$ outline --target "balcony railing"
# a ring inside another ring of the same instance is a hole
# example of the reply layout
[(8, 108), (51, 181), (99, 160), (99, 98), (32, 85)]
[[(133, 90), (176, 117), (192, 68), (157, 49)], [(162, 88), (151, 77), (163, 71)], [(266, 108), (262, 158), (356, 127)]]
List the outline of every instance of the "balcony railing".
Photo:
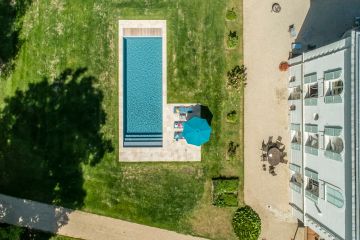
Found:
[(307, 106), (316, 106), (317, 104), (318, 99), (314, 97), (312, 98), (305, 98), (304, 101), (304, 105)]
[(318, 202), (318, 198), (319, 196), (315, 194), (315, 193), (311, 191), (306, 189), (305, 194), (306, 197), (311, 200), (315, 202), (316, 203)]
[(342, 158), (340, 153), (337, 153), (332, 151), (326, 150), (324, 154), (325, 154), (325, 156), (333, 160), (340, 161), (342, 161)]
[(340, 95), (332, 95), (334, 96), (330, 95), (332, 96), (325, 96), (324, 99), (325, 103), (341, 103), (342, 101), (342, 99)]
[(311, 154), (317, 156), (318, 154), (318, 148), (317, 148), (310, 146), (305, 146), (305, 153)]
[(298, 143), (294, 142), (292, 143), (291, 144), (291, 149), (296, 150), (300, 150), (301, 145)]
[(301, 193), (301, 184), (297, 182), (291, 181), (289, 183), (290, 188), (295, 191), (299, 193)]

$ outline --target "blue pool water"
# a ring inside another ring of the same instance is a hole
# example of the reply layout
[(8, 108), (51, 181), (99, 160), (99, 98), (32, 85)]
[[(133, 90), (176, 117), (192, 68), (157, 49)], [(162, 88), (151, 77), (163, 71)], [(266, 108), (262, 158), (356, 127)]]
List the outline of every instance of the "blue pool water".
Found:
[(125, 37), (123, 42), (124, 56), (124, 74), (123, 78), (124, 94), (124, 133), (130, 140), (137, 137), (142, 137), (148, 135), (153, 137), (162, 133), (162, 37)]

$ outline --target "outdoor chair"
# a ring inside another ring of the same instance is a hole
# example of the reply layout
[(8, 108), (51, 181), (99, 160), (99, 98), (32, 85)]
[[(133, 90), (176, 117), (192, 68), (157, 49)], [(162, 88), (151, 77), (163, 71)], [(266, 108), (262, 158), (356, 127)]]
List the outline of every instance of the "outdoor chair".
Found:
[(280, 162), (286, 164), (288, 163), (288, 160), (282, 159), (281, 158)]
[(183, 123), (186, 121), (175, 121), (174, 124), (174, 128), (178, 129), (182, 129), (183, 127)]
[(276, 141), (279, 142), (283, 141), (282, 140), (282, 137), (280, 136), (278, 136)]
[(292, 42), (291, 49), (294, 50), (301, 50), (302, 48), (302, 44), (300, 43), (295, 43), (297, 42), (293, 43)]
[(174, 109), (174, 113), (184, 114), (191, 113), (193, 110), (194, 109), (190, 106), (175, 106)]
[(261, 161), (267, 161), (267, 154), (265, 153), (264, 152), (261, 156)]
[(272, 144), (273, 142), (272, 143), (273, 137), (274, 136), (270, 136), (268, 139), (268, 143), (267, 144), (268, 146)]
[(296, 37), (297, 33), (295, 27), (294, 23), (293, 25), (292, 23), (289, 27), (289, 30), (288, 30), (290, 34), (291, 37)]
[(287, 156), (287, 152), (282, 152), (281, 154), (281, 158), (283, 158)]
[(183, 132), (181, 131), (175, 131), (174, 134), (174, 138), (177, 142), (179, 139), (184, 139)]
[(262, 143), (262, 147), (261, 150), (267, 152), (267, 146), (264, 141), (263, 139)]

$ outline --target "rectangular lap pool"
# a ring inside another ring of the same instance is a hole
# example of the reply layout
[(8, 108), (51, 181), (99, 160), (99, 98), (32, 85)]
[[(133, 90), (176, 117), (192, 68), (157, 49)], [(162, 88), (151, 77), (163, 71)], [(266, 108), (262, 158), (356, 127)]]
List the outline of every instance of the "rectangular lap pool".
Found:
[(124, 138), (123, 147), (162, 147), (163, 122), (162, 115), (163, 115), (162, 84), (162, 37), (123, 37), (123, 122)]

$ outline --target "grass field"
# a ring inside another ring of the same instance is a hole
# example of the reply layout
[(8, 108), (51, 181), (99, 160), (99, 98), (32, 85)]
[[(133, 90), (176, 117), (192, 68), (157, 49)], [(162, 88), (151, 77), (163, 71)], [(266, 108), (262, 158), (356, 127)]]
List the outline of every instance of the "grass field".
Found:
[[(235, 208), (218, 208), (211, 205), (211, 178), (222, 176), (238, 176), (240, 180), (239, 203), (243, 200), (243, 90), (237, 92), (226, 88), (226, 72), (233, 67), (242, 63), (242, 11), (241, 1), (229, 0), (178, 0), (160, 0), (142, 1), (138, 0), (106, 1), (34, 0), (23, 16), (23, 24), (19, 34), (22, 44), (14, 61), (14, 69), (7, 75), (2, 75), (0, 83), (0, 104), (5, 110), (1, 116), (3, 126), (0, 130), (0, 150), (5, 153), (0, 156), (0, 166), (8, 171), (0, 176), (0, 191), (13, 195), (67, 206), (145, 224), (217, 239), (235, 239), (231, 225), (231, 218)], [(126, 164), (118, 162), (117, 117), (117, 58), (117, 24), (119, 19), (166, 19), (168, 27), (168, 102), (198, 102), (209, 107), (213, 114), (212, 127), (211, 141), (202, 147), (202, 163), (156, 163)], [(229, 30), (236, 30), (241, 38), (238, 48), (228, 50), (225, 44)], [(227, 147), (230, 140), (240, 144), (236, 158), (227, 158)], [(226, 114), (235, 109), (240, 117), (235, 124), (226, 122)], [(237, 19), (231, 22), (225, 20), (226, 10), (234, 7), (238, 15)]]

